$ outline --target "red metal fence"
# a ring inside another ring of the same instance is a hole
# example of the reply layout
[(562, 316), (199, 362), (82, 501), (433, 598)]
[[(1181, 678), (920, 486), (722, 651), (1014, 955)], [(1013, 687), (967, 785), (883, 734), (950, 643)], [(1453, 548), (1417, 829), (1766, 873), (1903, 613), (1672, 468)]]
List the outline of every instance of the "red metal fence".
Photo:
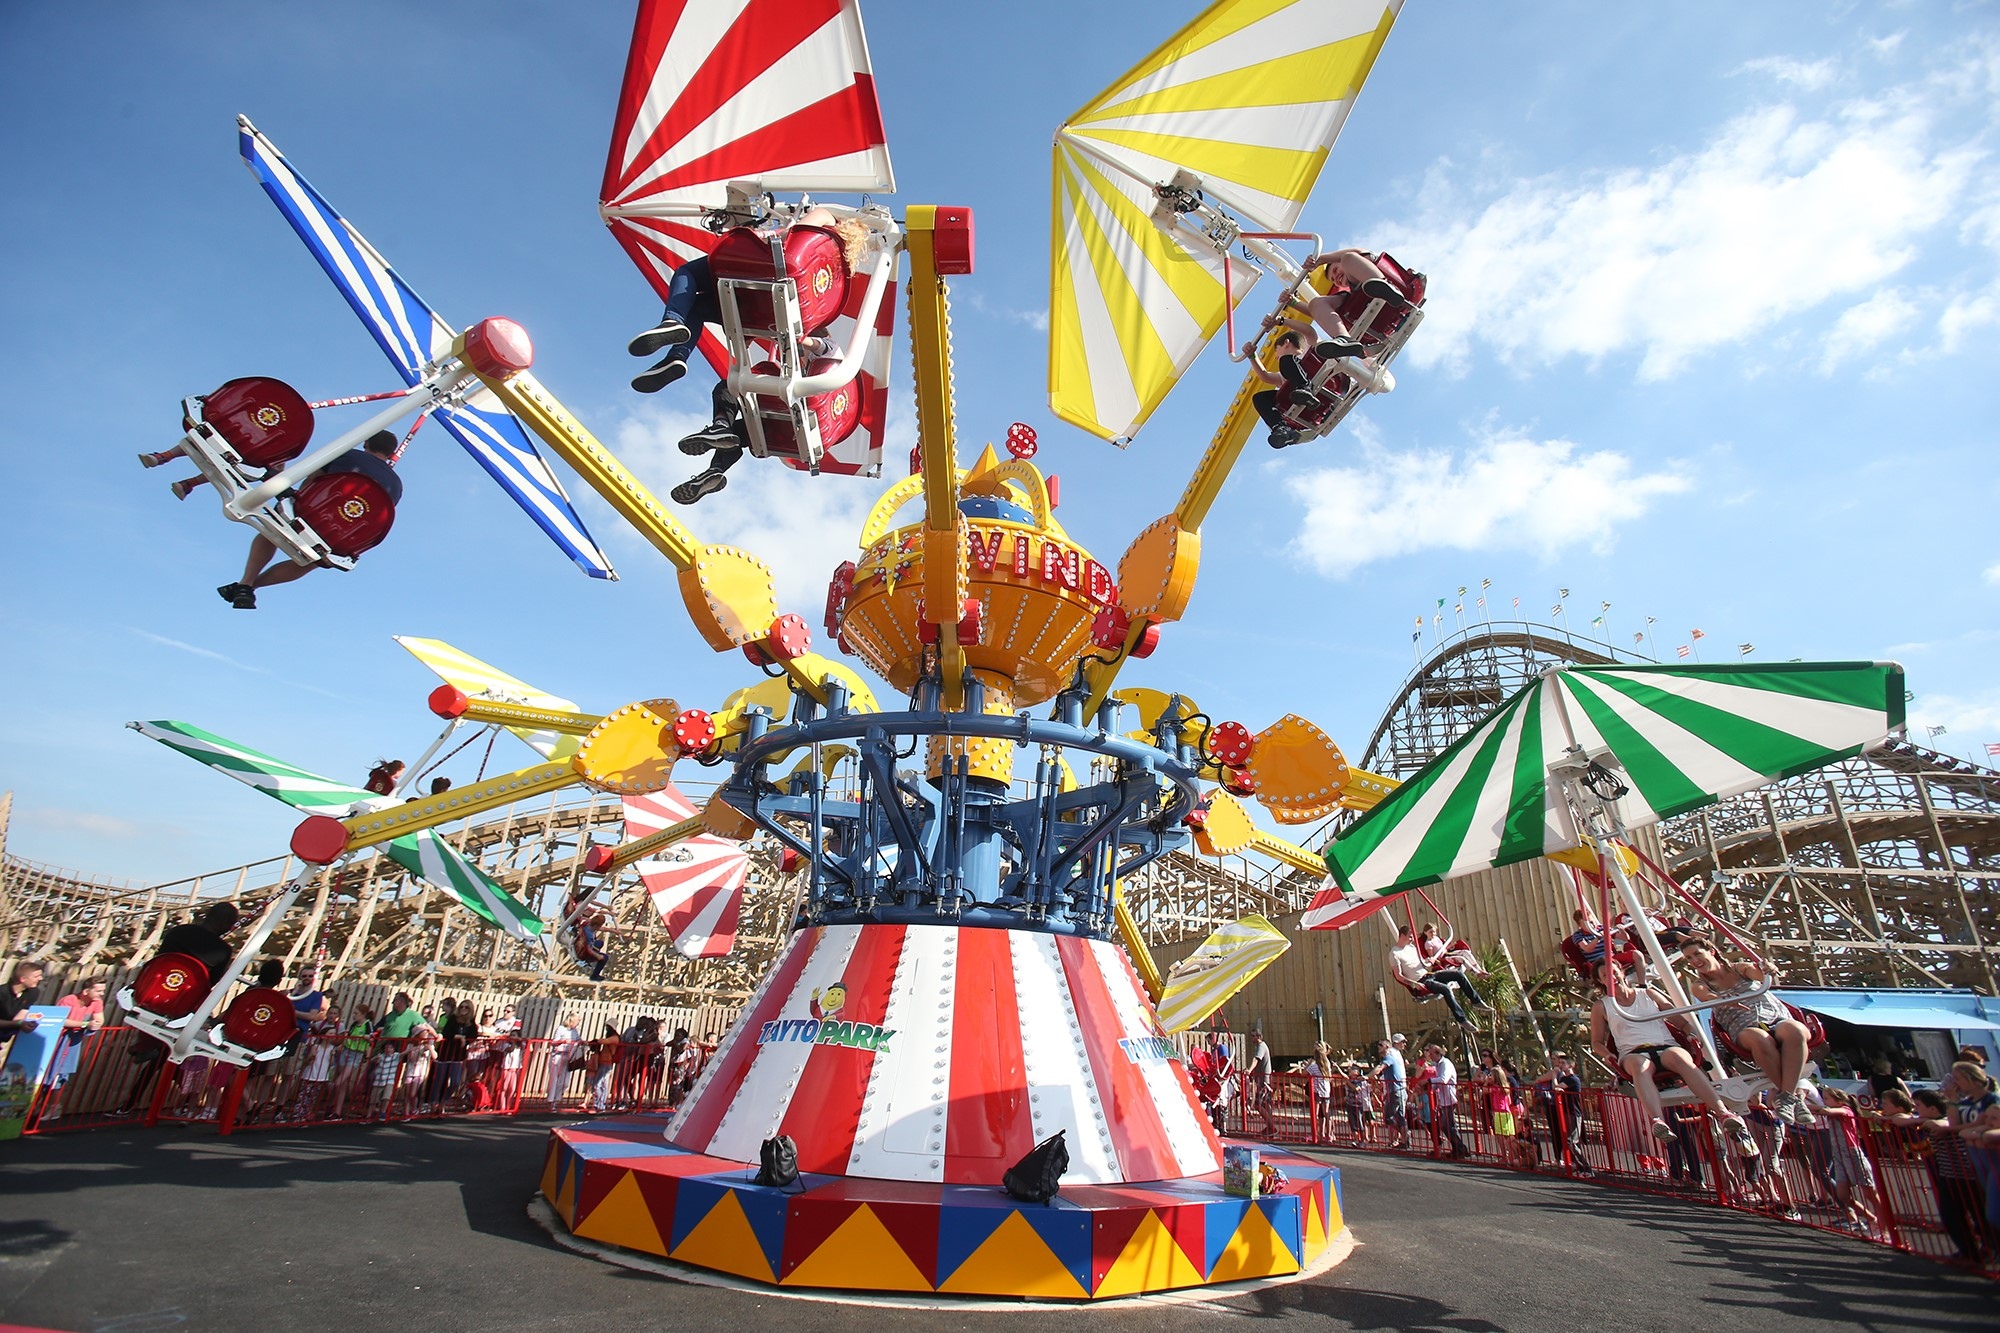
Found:
[(676, 1069), (668, 1069), (671, 1048), (663, 1043), (506, 1038), (475, 1041), (451, 1060), (437, 1042), (367, 1036), (311, 1036), (282, 1058), (248, 1070), (195, 1058), (168, 1069), (161, 1044), (129, 1028), (117, 1027), (86, 1035), (76, 1053), (73, 1072), (39, 1096), (26, 1125), (26, 1133), (83, 1129), (136, 1120), (146, 1123), (216, 1122), (221, 1133), (273, 1126), (394, 1121), (472, 1114), (670, 1111), (703, 1066), (705, 1047), (687, 1046)]
[[(1657, 1138), (1635, 1097), (1595, 1087), (1557, 1097), (1544, 1087), (1508, 1098), (1505, 1112), (1492, 1084), (1461, 1083), (1450, 1106), (1434, 1086), (1417, 1090), (1394, 1118), (1392, 1088), (1384, 1081), (1288, 1073), (1271, 1075), (1268, 1099), (1250, 1078), (1218, 1113), (1231, 1136), (1278, 1143), (1395, 1152), (1561, 1174), (1690, 1199), (1868, 1238), (1907, 1251), (2000, 1276), (2000, 1233), (1985, 1216), (1983, 1191), (1969, 1160), (1920, 1131), (1834, 1112), (1806, 1128), (1783, 1126), (1761, 1109), (1747, 1117), (1760, 1153), (1747, 1159), (1730, 1149), (1702, 1108), (1669, 1106), (1667, 1139)], [(26, 1132), (41, 1133), (131, 1122), (216, 1123), (221, 1133), (272, 1127), (485, 1115), (662, 1112), (673, 1108), (701, 1070), (706, 1048), (690, 1044), (675, 1069), (662, 1043), (493, 1039), (471, 1042), (460, 1059), (445, 1060), (436, 1042), (331, 1035), (306, 1038), (290, 1055), (250, 1071), (195, 1060), (166, 1068), (159, 1043), (119, 1026), (84, 1036), (62, 1085), (44, 1090), (30, 1114)]]
[(1267, 1101), (1249, 1078), (1223, 1112), (1223, 1129), (1232, 1136), (1285, 1144), (1355, 1148), (1566, 1174), (1611, 1185), (1662, 1193), (1875, 1240), (1924, 1257), (1960, 1263), (2000, 1278), (2000, 1231), (1985, 1217), (1983, 1192), (1967, 1159), (1939, 1150), (1931, 1134), (1832, 1110), (1809, 1127), (1782, 1126), (1769, 1112), (1755, 1108), (1747, 1118), (1760, 1152), (1749, 1159), (1732, 1150), (1707, 1111), (1686, 1105), (1665, 1108), (1671, 1137), (1657, 1139), (1637, 1097), (1599, 1088), (1556, 1097), (1545, 1087), (1504, 1099), (1512, 1110), (1500, 1113), (1493, 1086), (1476, 1081), (1459, 1085), (1449, 1106), (1435, 1087), (1409, 1094), (1400, 1123), (1391, 1120), (1392, 1090), (1385, 1081), (1274, 1073)]

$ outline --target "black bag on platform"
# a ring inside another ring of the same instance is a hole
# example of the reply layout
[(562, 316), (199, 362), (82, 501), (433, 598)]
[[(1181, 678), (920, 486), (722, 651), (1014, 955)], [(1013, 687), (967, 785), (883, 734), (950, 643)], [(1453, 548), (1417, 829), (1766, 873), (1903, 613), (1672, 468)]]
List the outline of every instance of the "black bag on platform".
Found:
[(1014, 1198), (1030, 1202), (1045, 1203), (1058, 1194), (1061, 1178), (1068, 1168), (1069, 1160), (1063, 1130), (1043, 1141), (1006, 1172), (1003, 1178), (1004, 1189)]
[(758, 1185), (781, 1188), (792, 1184), (798, 1177), (797, 1150), (795, 1141), (787, 1135), (764, 1140), (760, 1148), (760, 1168), (754, 1182)]

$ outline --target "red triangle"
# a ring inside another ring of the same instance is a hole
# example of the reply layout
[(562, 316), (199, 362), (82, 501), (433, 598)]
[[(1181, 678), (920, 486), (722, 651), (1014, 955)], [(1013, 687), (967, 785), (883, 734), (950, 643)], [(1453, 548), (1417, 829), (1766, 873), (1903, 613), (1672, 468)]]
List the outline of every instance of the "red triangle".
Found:
[(782, 1280), (818, 1249), (862, 1205), (854, 1200), (817, 1198), (809, 1193), (793, 1197), (787, 1204), (778, 1277)]
[(1200, 1205), (1155, 1208), (1160, 1221), (1197, 1272), (1206, 1272), (1206, 1208)]
[(680, 1177), (645, 1171), (635, 1171), (634, 1174), (643, 1199), (661, 1238), (671, 1238)]
[(886, 1230), (926, 1279), (934, 1286), (938, 1282), (939, 1230), (940, 1207), (932, 1204), (917, 1204), (873, 1202), (868, 1205)]
[(594, 1208), (603, 1200), (625, 1175), (630, 1174), (629, 1169), (579, 1158), (572, 1169), (578, 1173), (576, 1213), (572, 1227), (583, 1222)]
[(1147, 1215), (1148, 1210), (1140, 1207), (1127, 1207), (1099, 1211), (1093, 1215), (1091, 1231), (1092, 1267), (1090, 1287), (1093, 1291), (1099, 1286)]

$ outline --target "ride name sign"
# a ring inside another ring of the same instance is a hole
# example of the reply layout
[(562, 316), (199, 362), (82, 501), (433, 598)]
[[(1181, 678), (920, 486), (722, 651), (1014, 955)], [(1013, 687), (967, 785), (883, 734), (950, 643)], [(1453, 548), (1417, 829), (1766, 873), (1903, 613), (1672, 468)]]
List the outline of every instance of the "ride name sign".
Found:
[(20, 1137), (40, 1086), (56, 1056), (69, 1010), (58, 1006), (32, 1006), (22, 1012), (39, 1020), (36, 1026), (18, 1033), (6, 1051), (4, 1066), (0, 1064), (0, 1141)]

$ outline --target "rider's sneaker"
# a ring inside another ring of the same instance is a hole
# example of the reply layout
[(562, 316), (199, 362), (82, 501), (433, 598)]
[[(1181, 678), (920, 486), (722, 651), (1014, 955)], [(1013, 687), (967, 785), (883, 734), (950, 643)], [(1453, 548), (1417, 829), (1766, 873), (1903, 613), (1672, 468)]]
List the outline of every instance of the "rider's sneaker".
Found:
[(670, 493), (672, 499), (683, 505), (690, 505), (711, 494), (721, 491), (727, 484), (727, 477), (721, 472), (708, 470), (673, 488)]
[(654, 393), (677, 381), (687, 373), (684, 360), (669, 357), (642, 372), (631, 380), (631, 386), (635, 391), (643, 393)]
[(176, 480), (170, 484), (170, 489), (177, 499), (184, 501), (195, 487), (200, 484), (202, 479), (196, 478)]
[(1384, 279), (1369, 279), (1362, 284), (1362, 292), (1368, 297), (1382, 300), (1391, 307), (1402, 308), (1409, 306), (1410, 302), (1395, 286)]
[(142, 466), (149, 469), (164, 465), (168, 461), (164, 454), (153, 452), (142, 452), (138, 453), (137, 457)]
[(244, 585), (239, 584), (234, 596), (229, 600), (234, 609), (247, 610), (256, 609), (257, 603), (254, 589)]
[(681, 440), (678, 447), (682, 453), (693, 456), (714, 449), (724, 449), (740, 447), (743, 441), (737, 426), (732, 422), (717, 420)]
[(1272, 429), (1268, 438), (1269, 446), (1275, 449), (1281, 449), (1296, 444), (1300, 438), (1299, 432), (1295, 428), (1288, 426), (1280, 426)]
[(649, 356), (664, 348), (688, 342), (692, 336), (691, 328), (677, 318), (666, 318), (658, 325), (635, 336), (628, 345), (628, 352), (634, 356)]
[(216, 590), (219, 596), (226, 602), (232, 602), (243, 592), (247, 590), (245, 585), (239, 582), (233, 582), (218, 587)]
[(1365, 349), (1360, 342), (1350, 339), (1336, 339), (1317, 344), (1315, 351), (1324, 361), (1350, 357), (1358, 358), (1365, 355)]

